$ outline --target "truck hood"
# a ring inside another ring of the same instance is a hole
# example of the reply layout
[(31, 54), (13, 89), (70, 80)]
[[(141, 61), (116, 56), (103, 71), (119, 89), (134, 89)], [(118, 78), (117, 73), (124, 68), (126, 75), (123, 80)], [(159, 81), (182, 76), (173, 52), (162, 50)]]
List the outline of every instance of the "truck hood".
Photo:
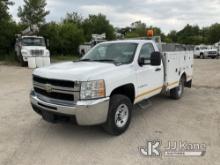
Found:
[(111, 63), (91, 62), (66, 62), (64, 63), (54, 64), (47, 67), (39, 68), (34, 70), (33, 75), (34, 75), (46, 78), (55, 79), (59, 79), (75, 81), (85, 81), (95, 79), (97, 78), (98, 77), (96, 76), (101, 74), (104, 78), (105, 74), (106, 73), (110, 73), (116, 69), (121, 67), (115, 66), (115, 65)]

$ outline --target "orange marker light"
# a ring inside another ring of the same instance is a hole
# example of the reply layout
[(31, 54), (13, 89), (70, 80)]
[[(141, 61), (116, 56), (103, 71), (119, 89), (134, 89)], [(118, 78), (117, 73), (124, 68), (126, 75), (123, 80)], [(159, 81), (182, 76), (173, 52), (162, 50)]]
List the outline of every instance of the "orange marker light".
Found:
[(147, 37), (153, 37), (154, 35), (154, 31), (152, 30), (147, 30)]
[(99, 89), (98, 93), (99, 97), (105, 97), (105, 84), (103, 80), (100, 80), (99, 83)]

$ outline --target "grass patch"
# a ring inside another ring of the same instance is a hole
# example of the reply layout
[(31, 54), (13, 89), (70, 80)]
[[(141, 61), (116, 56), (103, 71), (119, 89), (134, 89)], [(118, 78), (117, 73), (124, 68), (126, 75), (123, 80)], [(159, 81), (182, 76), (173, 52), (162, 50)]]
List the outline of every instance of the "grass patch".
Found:
[(19, 64), (16, 59), (16, 56), (12, 53), (8, 54), (7, 55), (5, 54), (1, 54), (0, 56), (0, 60), (1, 64), (10, 65), (19, 65)]
[(62, 55), (52, 55), (51, 58), (51, 62), (56, 62), (67, 61), (71, 61), (78, 60), (80, 57), (76, 55), (64, 55), (66, 56)]
[[(80, 57), (76, 55), (51, 55), (51, 63), (55, 63), (65, 61), (74, 61), (79, 59)], [(11, 54), (5, 55), (6, 54), (0, 55), (0, 64), (9, 65), (19, 65), (18, 61), (17, 61), (15, 56), (12, 52)]]

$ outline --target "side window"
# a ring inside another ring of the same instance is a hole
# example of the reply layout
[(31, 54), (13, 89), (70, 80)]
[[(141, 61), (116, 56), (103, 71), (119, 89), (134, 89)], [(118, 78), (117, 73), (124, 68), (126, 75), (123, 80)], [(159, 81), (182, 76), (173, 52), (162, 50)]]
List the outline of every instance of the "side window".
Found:
[(198, 46), (196, 49), (197, 50), (199, 50)]
[(153, 51), (154, 52), (155, 51), (153, 45), (149, 43), (149, 44), (142, 45), (144, 46), (141, 48), (139, 59), (140, 58), (150, 59), (150, 57)]

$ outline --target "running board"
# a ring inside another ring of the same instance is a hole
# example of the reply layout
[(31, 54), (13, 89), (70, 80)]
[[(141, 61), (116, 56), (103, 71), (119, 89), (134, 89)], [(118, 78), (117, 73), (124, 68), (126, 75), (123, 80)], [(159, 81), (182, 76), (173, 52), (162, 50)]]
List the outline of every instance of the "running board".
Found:
[(147, 99), (148, 100), (141, 101), (141, 102), (136, 104), (137, 107), (141, 109), (146, 109), (151, 107), (152, 105), (152, 104), (151, 100)]

